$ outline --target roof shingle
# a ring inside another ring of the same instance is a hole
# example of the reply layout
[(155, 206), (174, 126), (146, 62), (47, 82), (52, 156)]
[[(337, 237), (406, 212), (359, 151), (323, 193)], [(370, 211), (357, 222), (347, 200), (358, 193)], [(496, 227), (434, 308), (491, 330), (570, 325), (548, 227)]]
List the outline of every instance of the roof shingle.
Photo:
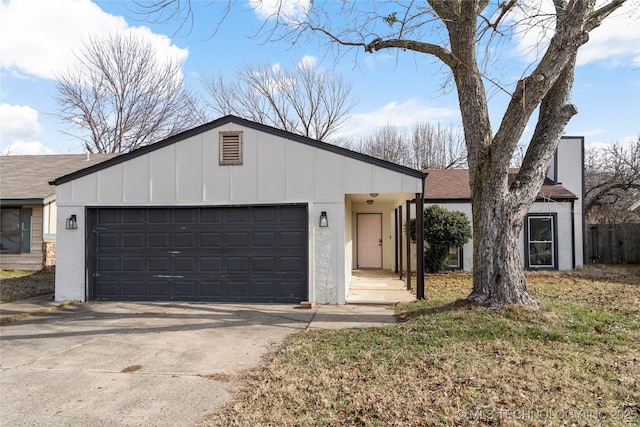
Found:
[[(425, 183), (425, 200), (454, 200), (467, 201), (471, 199), (471, 195), (469, 185), (469, 169), (429, 169), (423, 171), (428, 173)], [(564, 199), (577, 199), (576, 195), (571, 192), (561, 185), (554, 185), (551, 180), (546, 179), (539, 193), (538, 198), (551, 199), (555, 200)], [(519, 169), (510, 169), (509, 174), (509, 182), (512, 183)]]
[(88, 156), (84, 154), (72, 154), (68, 155), (32, 155), (0, 156), (0, 199), (4, 200), (13, 199), (44, 199), (55, 194), (55, 187), (48, 183), (58, 177), (98, 164), (117, 155), (115, 154), (92, 154)]

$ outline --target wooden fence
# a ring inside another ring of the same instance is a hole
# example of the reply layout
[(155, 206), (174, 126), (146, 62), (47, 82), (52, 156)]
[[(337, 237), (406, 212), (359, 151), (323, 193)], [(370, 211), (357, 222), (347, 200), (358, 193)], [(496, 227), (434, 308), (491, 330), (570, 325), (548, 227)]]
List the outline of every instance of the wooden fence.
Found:
[(587, 263), (630, 264), (640, 264), (640, 224), (588, 224), (586, 227), (586, 259)]

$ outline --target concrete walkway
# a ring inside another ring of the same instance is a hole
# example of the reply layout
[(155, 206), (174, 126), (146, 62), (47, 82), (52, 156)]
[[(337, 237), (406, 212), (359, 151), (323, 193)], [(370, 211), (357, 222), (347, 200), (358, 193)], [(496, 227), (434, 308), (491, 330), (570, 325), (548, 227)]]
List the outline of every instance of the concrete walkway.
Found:
[(399, 279), (397, 274), (391, 272), (386, 270), (353, 270), (347, 301), (348, 304), (381, 304), (392, 305), (401, 302), (409, 302), (417, 300), (415, 294), (407, 291), (405, 281)]

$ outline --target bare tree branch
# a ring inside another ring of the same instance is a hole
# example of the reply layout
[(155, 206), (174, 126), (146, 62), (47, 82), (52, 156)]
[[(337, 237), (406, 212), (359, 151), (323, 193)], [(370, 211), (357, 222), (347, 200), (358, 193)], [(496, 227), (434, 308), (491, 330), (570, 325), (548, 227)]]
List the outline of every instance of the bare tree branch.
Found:
[(356, 102), (350, 98), (351, 86), (338, 75), (328, 73), (312, 65), (299, 63), (290, 70), (283, 70), (279, 65), (247, 65), (237, 72), (237, 81), (232, 82), (226, 81), (221, 77), (206, 77), (203, 82), (211, 98), (209, 105), (215, 112), (223, 115), (232, 114), (294, 133), (320, 140), (326, 140), (338, 131), (348, 118), (348, 114)]
[(82, 141), (88, 152), (107, 152), (116, 153), (127, 152), (190, 128), (205, 121), (196, 97), (184, 89), (182, 80), (181, 63), (171, 60), (161, 63), (156, 57), (151, 45), (139, 38), (115, 33), (103, 39), (93, 37), (83, 44), (83, 51), (75, 52), (81, 66), (79, 70), (70, 70), (57, 77), (57, 101), (60, 108), (57, 114), (60, 119), (69, 124), (75, 131), (68, 134)]

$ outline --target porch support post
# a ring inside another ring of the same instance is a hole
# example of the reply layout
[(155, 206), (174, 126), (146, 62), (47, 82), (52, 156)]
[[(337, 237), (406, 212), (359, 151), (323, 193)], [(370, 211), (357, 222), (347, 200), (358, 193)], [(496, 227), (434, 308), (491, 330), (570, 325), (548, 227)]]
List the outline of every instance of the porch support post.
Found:
[(424, 278), (424, 234), (423, 197), (421, 193), (416, 193), (416, 245), (417, 261), (416, 272), (417, 294), (417, 299), (421, 300), (425, 299)]
[(402, 233), (403, 228), (402, 224), (403, 218), (402, 214), (403, 212), (403, 207), (401, 204), (398, 208), (398, 217), (399, 221), (398, 225), (397, 234), (399, 237), (398, 243), (399, 257), (399, 278), (402, 279), (404, 271), (403, 264), (404, 266), (403, 253), (403, 231)]
[(398, 274), (398, 232), (397, 234), (398, 229), (398, 225), (399, 221), (398, 216), (398, 208), (394, 208), (394, 225), (395, 229), (394, 236), (394, 247), (395, 267), (394, 272)]
[(410, 222), (410, 210), (411, 201), (407, 199), (406, 204), (406, 256), (407, 263), (406, 265), (407, 269), (406, 272), (407, 290), (411, 290), (411, 247)]

